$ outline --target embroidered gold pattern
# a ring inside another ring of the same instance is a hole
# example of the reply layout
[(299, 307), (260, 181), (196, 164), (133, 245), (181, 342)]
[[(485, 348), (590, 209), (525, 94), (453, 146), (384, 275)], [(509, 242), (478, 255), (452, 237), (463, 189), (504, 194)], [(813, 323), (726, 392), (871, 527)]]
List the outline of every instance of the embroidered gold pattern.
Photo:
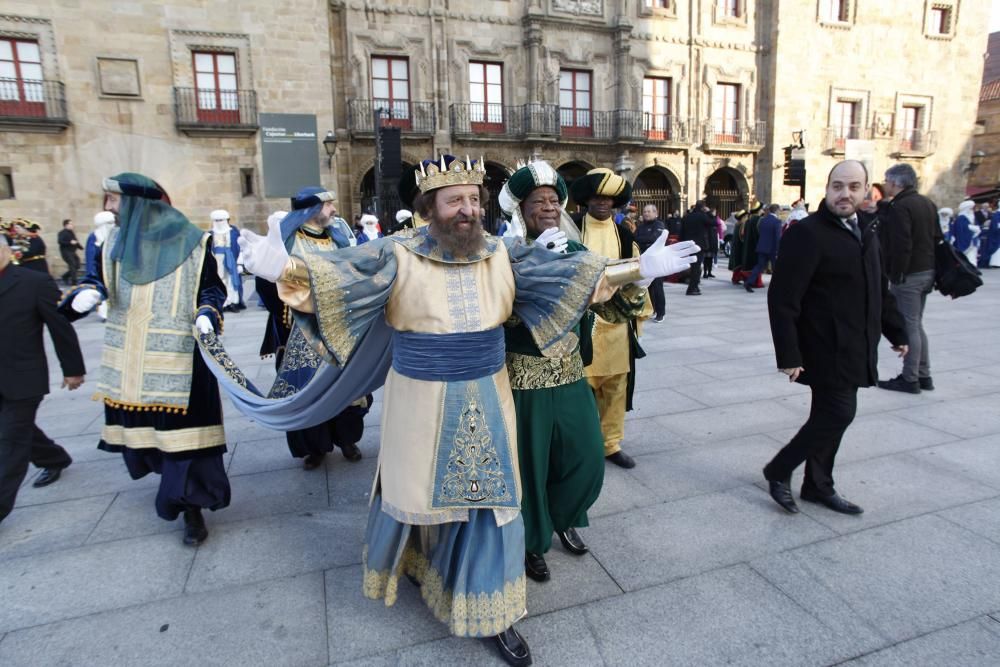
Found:
[(589, 302), (593, 291), (604, 271), (607, 260), (592, 253), (576, 253), (580, 260), (575, 272), (565, 283), (563, 294), (558, 300), (552, 313), (544, 317), (538, 325), (530, 329), (534, 341), (545, 357), (560, 357), (569, 355), (577, 346), (579, 339), (569, 331), (580, 319)]
[(344, 297), (345, 285), (348, 281), (344, 273), (357, 270), (345, 264), (339, 266), (322, 258), (316, 258), (312, 261), (296, 258), (305, 263), (309, 271), (312, 297), (320, 334), (326, 347), (341, 365), (348, 359), (357, 342), (357, 337), (351, 333), (347, 316), (348, 312)]
[(504, 631), (523, 615), (526, 605), (525, 575), (521, 575), (512, 581), (505, 581), (503, 590), (490, 593), (466, 594), (456, 593), (446, 588), (440, 573), (435, 570), (424, 555), (407, 544), (394, 570), (377, 571), (369, 569), (367, 563), (367, 545), (363, 553), (363, 594), (370, 599), (384, 599), (386, 606), (392, 606), (398, 598), (398, 583), (400, 577), (408, 575), (419, 581), (421, 595), (425, 603), (438, 620), (446, 624), (453, 635), (465, 637), (489, 637)]
[(200, 333), (198, 338), (202, 348), (209, 353), (211, 358), (225, 373), (230, 380), (236, 384), (247, 390), (249, 383), (246, 377), (235, 362), (233, 361), (224, 348), (217, 334), (213, 332), (207, 333)]
[(566, 385), (584, 378), (584, 368), (582, 359), (577, 351), (565, 357), (552, 358), (540, 357), (509, 352), (506, 355), (506, 363), (512, 390), (526, 390), (548, 388)]
[(511, 498), (506, 479), (483, 410), (482, 400), (476, 383), (471, 382), (467, 385), (464, 408), (458, 418), (459, 424), (451, 449), (442, 481), (441, 494), (448, 501), (460, 501), (476, 503), (503, 502)]
[(608, 301), (591, 305), (590, 309), (605, 321), (611, 323), (623, 323), (635, 318), (640, 314), (646, 302), (647, 290), (633, 283), (629, 283), (619, 289)]

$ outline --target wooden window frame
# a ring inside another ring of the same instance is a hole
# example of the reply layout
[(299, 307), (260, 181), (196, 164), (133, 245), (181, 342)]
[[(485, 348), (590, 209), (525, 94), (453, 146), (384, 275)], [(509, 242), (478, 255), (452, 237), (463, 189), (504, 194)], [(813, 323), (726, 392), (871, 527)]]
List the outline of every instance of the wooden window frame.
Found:
[[(642, 97), (645, 133), (647, 138), (655, 140), (668, 140), (672, 139), (671, 114), (673, 99), (673, 80), (669, 77), (646, 76), (643, 80), (643, 92)], [(645, 93), (647, 80), (653, 83), (653, 91), (651, 95)], [(663, 111), (657, 111), (657, 100), (663, 101)], [(665, 95), (658, 95), (658, 87), (663, 87)], [(647, 110), (647, 99), (652, 101), (651, 110)]]
[[(370, 86), (371, 84), (373, 109), (381, 107), (390, 110), (390, 118), (381, 118), (380, 126), (391, 126), (403, 129), (412, 129), (412, 82), (410, 76), (409, 60), (408, 56), (384, 55), (371, 55), (371, 67)], [(376, 80), (383, 80), (387, 82), (388, 88), (388, 97), (375, 97), (374, 84)], [(407, 85), (407, 95), (405, 99), (394, 97), (394, 81), (405, 81)], [(406, 79), (398, 79), (393, 76), (393, 65), (396, 61), (406, 64)], [(375, 77), (375, 64), (376, 60), (385, 60), (387, 77)], [(382, 102), (387, 103), (387, 107)]]
[[(3, 60), (12, 64), (14, 69), (14, 77), (0, 80), (0, 89), (3, 93), (0, 97), (0, 116), (37, 117), (42, 118), (46, 116), (45, 92), (44, 87), (44, 69), (41, 57), (41, 46), (39, 40), (14, 37), (0, 37), (0, 42), (9, 43), (11, 50), (11, 60)], [(39, 55), (38, 61), (23, 61), (20, 57), (17, 45), (22, 43), (33, 44), (38, 51)], [(37, 65), (42, 72), (43, 79), (24, 79), (21, 70), (23, 65)], [(36, 87), (40, 101), (34, 101), (30, 99), (32, 89)], [(14, 93), (16, 98), (2, 98), (10, 93)]]
[[(571, 91), (573, 107), (563, 107), (560, 100), (560, 131), (564, 136), (587, 137), (593, 136), (593, 72), (589, 70), (561, 68), (559, 80), (560, 99), (564, 90)], [(589, 106), (583, 107), (578, 105), (578, 95), (582, 92), (587, 92), (589, 99)], [(569, 73), (572, 77), (571, 87), (567, 89), (562, 88), (562, 73)], [(577, 85), (577, 76), (586, 75), (589, 87), (585, 90)], [(567, 111), (571, 122), (565, 122), (567, 118)]]
[[(473, 132), (486, 133), (502, 133), (504, 129), (504, 91), (503, 78), (504, 72), (502, 63), (483, 61), (469, 61), (469, 78), (470, 96), (469, 111), (470, 127)], [(488, 70), (492, 67), (499, 68), (500, 78), (500, 100), (492, 100), (489, 95)], [(483, 94), (483, 102), (472, 102), (472, 90), (474, 86), (481, 86)], [(482, 67), (482, 82), (472, 82), (471, 70), (475, 67)], [(479, 120), (473, 119), (478, 106)]]
[[(198, 121), (204, 123), (231, 125), (240, 124), (239, 83), (239, 59), (237, 54), (231, 51), (197, 50), (192, 50), (192, 69), (194, 76), (195, 104)], [(236, 89), (221, 89), (219, 81), (219, 56), (233, 58), (233, 76), (236, 81)], [(211, 56), (214, 88), (200, 88), (199, 83), (199, 74), (208, 74), (207, 70), (198, 70), (197, 60), (199, 56)], [(203, 94), (211, 94), (215, 107), (203, 107)]]

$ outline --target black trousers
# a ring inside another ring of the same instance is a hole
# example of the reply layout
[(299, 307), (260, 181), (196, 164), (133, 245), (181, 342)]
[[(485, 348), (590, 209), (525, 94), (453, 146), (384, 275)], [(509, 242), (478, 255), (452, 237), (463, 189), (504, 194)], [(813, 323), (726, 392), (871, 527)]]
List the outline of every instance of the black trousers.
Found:
[(43, 397), (39, 396), (27, 399), (15, 400), (0, 398), (0, 522), (13, 510), (18, 490), (26, 474), (29, 462), (40, 468), (66, 468), (72, 460), (68, 453), (44, 434), (34, 423), (36, 413)]
[(710, 251), (704, 254), (703, 261), (703, 277), (708, 277), (711, 273), (714, 267), (714, 263), (717, 252)]
[(833, 476), (834, 461), (844, 433), (855, 417), (857, 405), (857, 387), (812, 387), (811, 409), (808, 419), (793, 438), (764, 468), (764, 476), (771, 481), (784, 481), (790, 478), (794, 469), (804, 462), (807, 463), (801, 492), (829, 496), (835, 492)]
[(73, 285), (77, 285), (77, 277), (80, 267), (80, 260), (78, 256), (75, 252), (67, 252), (62, 253), (62, 257), (67, 266), (67, 271), (62, 274), (61, 278), (68, 284)]
[(663, 286), (663, 278), (661, 277), (653, 280), (648, 289), (651, 301), (654, 311), (656, 317), (662, 319), (665, 314), (665, 298)]
[(702, 273), (701, 268), (705, 253), (698, 253), (696, 262), (695, 262), (690, 265), (688, 281), (687, 293), (691, 293), (700, 289), (700, 282)]

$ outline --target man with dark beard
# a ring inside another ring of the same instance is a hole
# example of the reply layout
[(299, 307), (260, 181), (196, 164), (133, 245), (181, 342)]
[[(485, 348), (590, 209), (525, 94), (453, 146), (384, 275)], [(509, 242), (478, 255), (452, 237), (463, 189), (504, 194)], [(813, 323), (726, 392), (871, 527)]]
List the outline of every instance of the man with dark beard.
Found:
[[(289, 252), (323, 257), (336, 250), (350, 246), (349, 231), (331, 223), (336, 213), (335, 194), (320, 187), (305, 187), (291, 199), (292, 210), (278, 222), (282, 239)], [(363, 456), (357, 445), (364, 433), (364, 418), (371, 404), (371, 396), (362, 396), (339, 414), (314, 426), (286, 432), (286, 441), (292, 456), (303, 459), (303, 468), (313, 470), (323, 465), (327, 453), (332, 452), (335, 445), (339, 447), (347, 461), (358, 462)], [(280, 368), (285, 355), (285, 349), (292, 331), (293, 322), (288, 308), (280, 299), (274, 282), (257, 277), (255, 281), (257, 292), (269, 315), (260, 352), (262, 356), (275, 355), (275, 368)]]
[[(243, 412), (258, 420), (293, 414), (307, 422), (323, 412), (338, 410), (353, 388), (338, 388), (338, 380), (376, 383), (386, 374), (378, 472), (373, 490), (363, 558), (365, 596), (392, 604), (397, 600), (399, 578), (407, 576), (419, 586), (426, 605), (457, 636), (492, 637), (502, 657), (513, 666), (532, 663), (527, 644), (512, 626), (525, 613), (524, 528), (521, 515), (514, 407), (505, 362), (503, 325), (514, 314), (525, 326), (542, 355), (553, 359), (571, 353), (578, 341), (572, 330), (590, 303), (608, 300), (621, 285), (662, 275), (676, 265), (678, 253), (665, 246), (665, 238), (644, 256), (609, 267), (605, 259), (586, 252), (561, 254), (519, 240), (485, 236), (479, 216), (486, 199), (483, 163), (443, 156), (439, 160), (422, 162), (417, 180), (420, 191), (413, 208), (431, 224), (320, 257), (289, 255), (277, 233), (263, 238), (244, 230), (245, 267), (255, 274), (277, 282), (279, 293), (308, 337), (340, 372), (318, 397), (309, 388), (258, 409), (240, 376), (220, 362), (214, 370)], [(392, 340), (391, 369), (385, 369), (385, 336)]]

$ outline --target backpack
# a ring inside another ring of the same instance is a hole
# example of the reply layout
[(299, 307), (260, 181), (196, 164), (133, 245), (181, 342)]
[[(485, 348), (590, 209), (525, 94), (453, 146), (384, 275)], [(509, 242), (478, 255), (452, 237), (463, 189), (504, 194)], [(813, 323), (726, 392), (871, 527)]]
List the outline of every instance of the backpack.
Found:
[(983, 285), (980, 272), (968, 259), (964, 254), (959, 252), (950, 244), (940, 240), (935, 247), (935, 271), (934, 286), (943, 295), (954, 299), (971, 294), (979, 287)]

